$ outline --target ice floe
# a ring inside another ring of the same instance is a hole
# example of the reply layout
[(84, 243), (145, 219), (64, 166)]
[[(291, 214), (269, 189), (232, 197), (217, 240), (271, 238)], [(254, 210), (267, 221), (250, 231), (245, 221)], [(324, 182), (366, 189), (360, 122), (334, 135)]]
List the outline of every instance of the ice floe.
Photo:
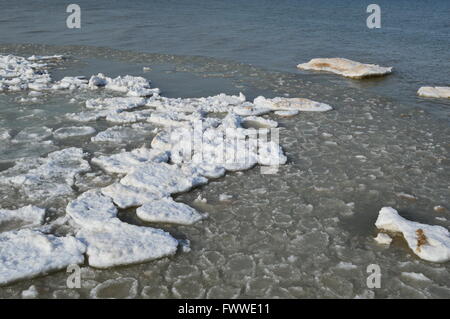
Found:
[(69, 203), (66, 209), (67, 214), (78, 224), (83, 227), (101, 226), (110, 219), (116, 217), (118, 210), (109, 197), (105, 197), (99, 190), (91, 190), (82, 194), (76, 199)]
[(6, 232), (0, 234), (0, 285), (7, 284), (22, 279), (32, 278), (53, 271), (63, 269), (72, 264), (79, 264), (84, 262), (84, 258), (85, 246), (73, 237), (58, 237), (51, 235), (47, 235), (40, 232), (27, 229), (22, 230)]
[(341, 58), (315, 58), (306, 63), (296, 65), (298, 66), (296, 67), (303, 70), (326, 71), (341, 75), (345, 77), (353, 78), (357, 79), (375, 76), (380, 76), (388, 74), (392, 72), (392, 67), (383, 67), (378, 65), (372, 64), (365, 64), (347, 59)]
[(169, 196), (171, 194), (160, 189), (149, 190), (132, 186), (122, 184), (118, 182), (110, 185), (101, 189), (101, 192), (106, 196), (110, 197), (117, 206), (123, 209), (140, 206), (148, 202)]
[(416, 222), (410, 221), (400, 216), (396, 210), (390, 207), (383, 207), (380, 211), (377, 220), (375, 224), (378, 229), (389, 232), (402, 234), (411, 249), (416, 255), (425, 260), (433, 262), (445, 262), (450, 260), (450, 233), (446, 228), (439, 226), (433, 226)]
[(108, 223), (104, 223), (102, 227), (95, 227), (83, 228), (77, 233), (76, 237), (86, 244), (89, 265), (98, 268), (105, 268), (122, 265), (144, 262), (175, 254), (179, 242), (169, 234), (161, 230), (148, 227), (141, 227), (121, 222), (117, 219), (112, 219)]
[(102, 156), (96, 157), (92, 159), (92, 163), (98, 165), (104, 170), (109, 173), (115, 173), (124, 174), (129, 173), (140, 166), (149, 162), (168, 162), (168, 152), (155, 149), (150, 149), (143, 147), (132, 150), (133, 151), (128, 152), (124, 152), (115, 154), (108, 156)]
[(382, 233), (378, 233), (378, 234), (374, 239), (376, 242), (382, 245), (390, 245), (392, 241), (392, 239), (388, 234)]
[(74, 137), (80, 137), (85, 136), (92, 135), (96, 133), (96, 129), (92, 127), (88, 126), (71, 126), (69, 127), (63, 127), (58, 129), (53, 132), (53, 136), (58, 139), (64, 139)]
[(151, 162), (139, 167), (121, 179), (120, 183), (124, 185), (132, 186), (152, 192), (166, 192), (172, 194), (185, 192), (196, 186), (207, 183), (207, 179), (201, 176), (193, 174), (184, 170), (177, 165), (172, 165), (165, 163), (155, 163)]
[(62, 197), (66, 197), (73, 194), (73, 188), (75, 176), (80, 173), (90, 171), (90, 164), (84, 159), (86, 155), (81, 148), (68, 148), (63, 150), (50, 153), (47, 157), (35, 159), (24, 159), (16, 161), (16, 165), (0, 173), (0, 184), (17, 188), (20, 193), (26, 198), (31, 201), (41, 203)]
[(450, 87), (420, 87), (417, 93), (419, 96), (435, 98), (450, 98)]
[(30, 89), (41, 91), (42, 90), (48, 90), (52, 81), (50, 76), (46, 70), (45, 71), (46, 64), (38, 63), (25, 59), (26, 58), (10, 55), (0, 55), (0, 91), (18, 91)]
[(20, 227), (27, 226), (27, 227), (36, 226), (43, 224), (45, 215), (45, 209), (30, 205), (18, 209), (12, 210), (0, 209), (0, 230), (3, 229), (10, 224), (16, 225)]
[(255, 98), (254, 103), (257, 107), (270, 109), (274, 111), (291, 111), (295, 110), (299, 111), (322, 112), (329, 111), (333, 109), (330, 105), (323, 103), (318, 102), (303, 98), (288, 98), (278, 97), (271, 99), (267, 99), (261, 96)]
[(169, 223), (185, 225), (191, 225), (205, 217), (194, 209), (187, 205), (182, 203), (176, 202), (171, 198), (164, 198), (162, 199), (153, 201), (145, 204), (137, 209), (136, 212), (137, 216), (141, 219), (148, 222), (154, 222)]
[(96, 75), (91, 77), (88, 84), (90, 88), (104, 87), (106, 89), (119, 92), (124, 93), (129, 96), (144, 96), (158, 95), (160, 91), (156, 88), (152, 89), (150, 88), (150, 84), (148, 80), (142, 77), (131, 76), (129, 75), (124, 76), (120, 76), (113, 78), (108, 77), (100, 73)]

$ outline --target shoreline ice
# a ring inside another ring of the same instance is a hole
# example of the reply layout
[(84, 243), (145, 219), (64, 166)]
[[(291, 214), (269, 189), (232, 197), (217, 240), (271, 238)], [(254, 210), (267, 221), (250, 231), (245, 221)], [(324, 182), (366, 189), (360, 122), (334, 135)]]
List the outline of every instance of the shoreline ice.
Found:
[(378, 229), (393, 233), (401, 233), (405, 239), (408, 245), (414, 253), (422, 259), (432, 262), (446, 262), (450, 260), (450, 232), (442, 226), (433, 226), (416, 222), (410, 221), (400, 216), (396, 210), (390, 207), (383, 207), (380, 211), (377, 220), (375, 224)]
[[(264, 135), (279, 125), (276, 121), (261, 116), (275, 112), (281, 115), (293, 115), (301, 111), (327, 112), (333, 108), (326, 104), (299, 98), (281, 98), (267, 99), (259, 97), (250, 103), (242, 93), (238, 95), (219, 94), (214, 96), (195, 98), (161, 98), (159, 89), (150, 87), (150, 82), (146, 79), (129, 75), (111, 78), (99, 73), (88, 78), (82, 76), (66, 77), (56, 82), (52, 81), (46, 62), (58, 63), (64, 59), (59, 56), (33, 57), (29, 59), (11, 56), (0, 56), (0, 91), (30, 90), (30, 96), (35, 97), (58, 90), (105, 90), (123, 94), (118, 97), (88, 98), (81, 112), (64, 115), (72, 121), (86, 122), (100, 119), (119, 124), (98, 132), (90, 126), (69, 126), (56, 129), (23, 130), (23, 139), (41, 141), (51, 137), (58, 139), (97, 134), (89, 139), (95, 143), (120, 143), (134, 138), (142, 123), (156, 124), (159, 128), (149, 147), (142, 147), (115, 154), (96, 155), (89, 161), (84, 149), (72, 147), (52, 152), (45, 157), (28, 160), (19, 160), (16, 165), (2, 172), (1, 185), (17, 187), (29, 199), (43, 205), (62, 198), (67, 199), (66, 215), (75, 236), (59, 237), (30, 230), (8, 231), (0, 234), (0, 257), (2, 257), (0, 283), (44, 274), (49, 271), (61, 269), (72, 263), (82, 263), (86, 254), (90, 267), (105, 268), (143, 262), (175, 254), (181, 243), (161, 229), (128, 224), (117, 218), (119, 209), (136, 207), (138, 217), (147, 222), (191, 225), (207, 216), (185, 204), (174, 201), (171, 195), (186, 192), (213, 179), (224, 176), (227, 171), (245, 170), (257, 165), (268, 166), (285, 164), (287, 160), (281, 146), (274, 142), (260, 139), (253, 125), (265, 127)], [(75, 197), (75, 180), (79, 175), (92, 171), (91, 165), (97, 166), (104, 172), (115, 177), (110, 185), (85, 191)], [(200, 142), (204, 149), (199, 153), (185, 148), (188, 140), (194, 148)], [(14, 274), (7, 266), (9, 261), (20, 265)], [(12, 246), (21, 247), (22, 254), (12, 256)], [(9, 132), (2, 132), (2, 137), (10, 138)], [(246, 152), (238, 151), (243, 144)], [(28, 270), (24, 263), (33, 264)], [(130, 127), (125, 123), (136, 123)]]
[(420, 87), (417, 93), (419, 96), (433, 98), (450, 98), (450, 87)]
[(325, 71), (341, 75), (345, 77), (357, 79), (367, 78), (368, 77), (381, 76), (389, 74), (392, 72), (392, 67), (383, 67), (378, 65), (372, 64), (365, 64), (347, 59), (343, 58), (315, 58), (306, 63), (296, 65), (298, 69), (306, 70), (321, 71)]

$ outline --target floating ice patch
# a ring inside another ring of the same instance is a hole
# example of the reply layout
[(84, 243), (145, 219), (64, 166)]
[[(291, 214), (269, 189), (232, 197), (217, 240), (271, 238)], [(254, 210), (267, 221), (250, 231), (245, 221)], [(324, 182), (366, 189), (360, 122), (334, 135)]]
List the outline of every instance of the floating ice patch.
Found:
[(149, 117), (151, 113), (151, 111), (145, 110), (146, 111), (125, 112), (115, 113), (111, 113), (106, 116), (106, 120), (110, 122), (117, 123), (135, 123), (141, 121), (147, 120)]
[(86, 101), (86, 107), (89, 109), (102, 110), (106, 110), (118, 112), (126, 110), (129, 110), (145, 105), (145, 99), (138, 97), (115, 97), (111, 98), (104, 98), (90, 99)]
[(0, 173), (0, 184), (12, 186), (17, 188), (24, 198), (31, 201), (40, 203), (71, 195), (73, 192), (74, 179), (77, 174), (89, 171), (90, 167), (89, 163), (84, 159), (85, 155), (81, 149), (77, 148), (69, 148), (51, 153), (47, 157), (31, 160), (25, 159), (17, 161), (15, 166), (7, 170)]
[(91, 135), (96, 133), (96, 132), (95, 128), (87, 126), (75, 127), (77, 126), (73, 126), (71, 127), (63, 127), (56, 130), (55, 130), (53, 134), (55, 138), (60, 139), (64, 139), (74, 137), (79, 137)]
[(53, 84), (51, 87), (54, 90), (68, 90), (83, 89), (87, 89), (88, 87), (88, 80), (84, 78), (86, 77), (81, 76), (78, 76), (74, 77), (65, 77), (59, 81)]
[(304, 70), (326, 71), (341, 75), (345, 77), (354, 78), (358, 79), (363, 78), (374, 76), (380, 76), (388, 74), (392, 72), (392, 67), (382, 67), (378, 65), (372, 64), (365, 64), (347, 59), (341, 58), (317, 58), (309, 61), (309, 62), (297, 65), (297, 68)]
[(188, 205), (174, 201), (173, 199), (169, 197), (147, 203), (137, 209), (136, 212), (137, 216), (141, 219), (148, 222), (163, 223), (170, 223), (184, 225), (191, 225), (205, 217)]
[(166, 163), (148, 163), (145, 165), (141, 166), (120, 180), (123, 185), (133, 186), (139, 188), (152, 192), (166, 192), (171, 194), (185, 192), (198, 185), (201, 185), (207, 183), (207, 179), (197, 175), (192, 175), (183, 171), (178, 165), (170, 165)]
[(104, 170), (109, 173), (115, 173), (124, 174), (129, 173), (135, 169), (143, 164), (150, 162), (168, 162), (168, 156), (167, 152), (154, 149), (148, 149), (143, 147), (141, 148), (135, 149), (129, 152), (124, 152), (116, 154), (109, 156), (101, 156), (92, 159), (92, 163), (93, 163), (99, 166)]
[(377, 228), (386, 231), (396, 233), (401, 233), (414, 253), (422, 259), (433, 262), (445, 262), (450, 260), (450, 234), (448, 230), (440, 226), (431, 226), (426, 224), (422, 224), (417, 222), (409, 221), (399, 215), (396, 210), (390, 207), (384, 207), (380, 210), (378, 218), (375, 224)]
[(108, 128), (104, 131), (100, 132), (95, 136), (91, 137), (91, 142), (117, 143), (127, 142), (136, 138), (137, 132), (130, 127), (122, 126), (117, 126)]
[(0, 285), (10, 283), (18, 280), (31, 278), (54, 271), (66, 268), (69, 264), (80, 264), (84, 262), (84, 258), (85, 246), (73, 237), (56, 237), (52, 235), (45, 235), (41, 232), (25, 229), (15, 232), (7, 232), (0, 234)]
[(67, 214), (78, 224), (83, 227), (92, 227), (97, 225), (101, 226), (103, 223), (108, 222), (109, 219), (116, 217), (118, 211), (110, 198), (103, 196), (99, 190), (91, 190), (82, 194), (76, 199), (69, 203), (66, 209)]
[(11, 91), (13, 92), (30, 89), (41, 91), (42, 90), (50, 90), (51, 78), (47, 71), (45, 70), (46, 64), (38, 64), (21, 57), (10, 55), (0, 55), (0, 91)]
[(374, 239), (376, 242), (382, 245), (390, 245), (392, 241), (392, 238), (388, 235), (384, 233), (378, 233), (378, 234)]
[(418, 91), (417, 93), (419, 96), (435, 98), (450, 98), (450, 87), (421, 87)]
[(284, 111), (275, 111), (274, 114), (281, 117), (291, 117), (297, 115), (299, 112), (299, 110), (288, 110)]
[(318, 102), (303, 98), (286, 98), (278, 97), (271, 99), (267, 99), (261, 96), (255, 98), (254, 103), (257, 107), (268, 108), (274, 110), (279, 110), (290, 111), (294, 110), (301, 111), (320, 112), (324, 112), (329, 111), (333, 109), (330, 105), (323, 103)]
[(101, 189), (101, 192), (106, 196), (110, 197), (117, 206), (123, 209), (140, 206), (147, 202), (155, 200), (160, 198), (169, 196), (170, 194), (159, 189), (155, 189), (151, 191), (141, 188), (133, 187), (135, 186), (124, 185), (120, 183), (115, 183)]
[(243, 116), (257, 116), (267, 114), (271, 112), (272, 111), (270, 108), (266, 108), (256, 107), (252, 104), (250, 103), (247, 105), (239, 106), (233, 108), (233, 112), (238, 115)]
[[(45, 210), (38, 207), (29, 205), (15, 210), (10, 210), (0, 209), (0, 230), (4, 230), (6, 228), (17, 228), (25, 226), (29, 227), (36, 226), (43, 224), (45, 215)], [(9, 226), (12, 225), (13, 227)]]
[(36, 141), (41, 141), (46, 139), (52, 136), (52, 129), (51, 129), (47, 127), (44, 126), (40, 127), (32, 127), (26, 128), (19, 132), (12, 140), (13, 143), (22, 143)]
[(256, 116), (247, 116), (242, 119), (242, 121), (245, 125), (250, 126), (252, 125), (261, 127), (274, 128), (278, 127), (278, 122), (274, 121), (275, 120), (267, 119), (262, 117)]
[(56, 61), (61, 60), (65, 57), (63, 55), (59, 55), (43, 56), (39, 56), (33, 55), (29, 57), (28, 56), (27, 60), (32, 61)]
[(240, 106), (244, 103), (246, 98), (242, 93), (238, 96), (222, 94), (214, 96), (197, 98), (188, 98), (184, 99), (178, 98), (166, 98), (162, 97), (147, 104), (149, 106), (153, 106), (159, 111), (165, 112), (169, 111), (176, 112), (189, 112), (200, 111), (216, 113), (226, 112), (231, 111), (235, 106)]
[(116, 219), (104, 224), (103, 227), (84, 228), (79, 231), (76, 236), (87, 246), (87, 253), (90, 266), (98, 268), (105, 268), (122, 265), (144, 262), (175, 254), (179, 242), (167, 233), (161, 230), (148, 227), (141, 227), (124, 223)]
[(125, 93), (130, 96), (148, 96), (155, 95), (159, 94), (159, 88), (151, 89), (150, 84), (148, 80), (142, 77), (138, 77), (127, 75), (123, 77), (119, 76), (113, 79), (99, 73), (99, 74), (90, 78), (89, 83), (90, 88), (104, 87), (109, 90)]

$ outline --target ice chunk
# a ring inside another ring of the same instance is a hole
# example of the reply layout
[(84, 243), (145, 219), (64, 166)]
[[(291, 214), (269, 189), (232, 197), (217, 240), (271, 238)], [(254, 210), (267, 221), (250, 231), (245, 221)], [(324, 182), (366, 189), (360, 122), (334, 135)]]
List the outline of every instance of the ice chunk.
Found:
[(33, 55), (29, 57), (28, 56), (27, 60), (32, 61), (48, 61), (61, 60), (65, 57), (63, 55), (59, 55), (43, 56), (39, 56)]
[(203, 218), (203, 216), (194, 209), (187, 205), (182, 203), (176, 202), (171, 198), (169, 197), (147, 203), (137, 209), (136, 212), (137, 216), (141, 219), (148, 222), (154, 222), (169, 223), (185, 225), (191, 225)]
[(14, 210), (10, 210), (0, 209), (0, 229), (5, 229), (3, 228), (8, 227), (4, 225), (18, 224), (21, 226), (37, 226), (43, 224), (45, 215), (45, 209), (30, 205)]
[(378, 65), (372, 64), (365, 64), (347, 59), (341, 58), (317, 58), (309, 61), (309, 62), (297, 65), (297, 68), (304, 70), (326, 71), (341, 75), (345, 77), (354, 78), (358, 79), (363, 78), (374, 76), (379, 76), (388, 74), (392, 72), (392, 67), (382, 67)]
[(185, 192), (198, 185), (207, 183), (207, 179), (200, 176), (187, 173), (176, 165), (170, 165), (166, 163), (154, 163), (150, 162), (145, 165), (141, 166), (126, 176), (120, 181), (122, 184), (144, 189), (151, 192), (166, 192), (171, 194)]
[(116, 127), (111, 127), (107, 129), (104, 131), (100, 132), (95, 136), (91, 137), (91, 141), (93, 142), (114, 143), (121, 143), (125, 141), (128, 141), (134, 137), (135, 137), (135, 131), (129, 127), (125, 127), (115, 126)]
[(67, 214), (78, 224), (83, 227), (91, 227), (95, 225), (101, 225), (117, 215), (117, 209), (110, 198), (103, 196), (99, 190), (91, 190), (82, 194), (76, 199), (69, 203), (66, 209)]
[(435, 98), (450, 98), (450, 87), (420, 87), (417, 93), (419, 96)]
[(169, 234), (161, 230), (148, 227), (141, 227), (120, 222), (118, 219), (113, 219), (101, 227), (95, 227), (83, 228), (77, 233), (76, 237), (86, 244), (88, 257), (90, 266), (98, 268), (105, 268), (122, 265), (144, 262), (175, 254), (179, 242)]
[(74, 126), (72, 127), (63, 127), (58, 129), (54, 131), (54, 137), (58, 139), (63, 139), (73, 137), (78, 137), (91, 135), (96, 133), (96, 132), (95, 128), (87, 126), (83, 126), (79, 127)]
[(407, 220), (399, 215), (396, 210), (390, 207), (384, 207), (380, 210), (378, 218), (375, 224), (377, 228), (386, 231), (396, 233), (402, 233), (408, 244), (408, 245), (416, 255), (425, 260), (433, 262), (445, 262), (450, 260), (450, 234), (448, 230), (440, 226), (433, 226)]
[(64, 90), (64, 89), (68, 90), (83, 89), (87, 89), (88, 87), (88, 80), (87, 80), (82, 76), (78, 76), (74, 77), (65, 77), (58, 82), (54, 83), (51, 87), (52, 89), (57, 90)]
[(323, 103), (318, 102), (303, 98), (286, 98), (278, 97), (271, 99), (267, 99), (262, 96), (258, 96), (260, 97), (255, 98), (254, 103), (257, 107), (268, 108), (274, 110), (281, 110), (290, 111), (295, 110), (300, 111), (323, 112), (329, 111), (333, 109), (330, 105)]
[(169, 196), (170, 194), (161, 190), (157, 189), (151, 191), (141, 188), (130, 186), (124, 185), (120, 183), (115, 183), (111, 185), (101, 189), (101, 191), (105, 196), (109, 196), (117, 206), (123, 209), (140, 206), (147, 202), (155, 200), (164, 197)]
[(22, 291), (21, 295), (23, 299), (33, 299), (37, 298), (39, 294), (35, 286), (33, 285), (32, 285), (26, 290)]
[(114, 112), (119, 112), (136, 108), (145, 105), (145, 99), (138, 97), (115, 97), (111, 98), (104, 98), (90, 99), (86, 101), (86, 106), (88, 109), (103, 110), (108, 110)]
[(46, 158), (41, 158), (34, 160), (19, 160), (14, 167), (0, 173), (0, 184), (4, 184), (19, 188), (21, 193), (29, 200), (34, 201), (48, 201), (62, 197), (66, 197), (72, 194), (75, 176), (80, 173), (90, 171), (90, 164), (84, 159), (85, 155), (82, 149), (76, 148), (68, 148), (63, 150), (50, 153)]
[(408, 272), (402, 272), (401, 275), (406, 278), (411, 279), (416, 281), (431, 282), (431, 280), (423, 274), (422, 273)]
[(41, 141), (46, 139), (52, 136), (52, 129), (49, 128), (44, 126), (40, 126), (42, 127), (29, 127), (24, 129), (17, 134), (12, 140), (13, 143), (24, 143), (24, 142), (28, 143), (34, 141)]
[(7, 284), (22, 279), (32, 278), (53, 271), (60, 270), (72, 264), (80, 264), (84, 262), (84, 258), (85, 246), (73, 237), (56, 237), (52, 235), (46, 235), (40, 232), (27, 229), (24, 230), (0, 233), (0, 285)]
[(275, 111), (274, 114), (282, 117), (291, 117), (296, 115), (300, 112), (297, 110), (288, 110), (284, 111)]
[(247, 125), (257, 124), (255, 125), (269, 128), (274, 128), (278, 127), (278, 122), (274, 121), (275, 120), (267, 119), (262, 117), (256, 116), (248, 116), (243, 118), (242, 122)]
[(159, 94), (159, 88), (151, 89), (150, 84), (148, 80), (142, 77), (138, 77), (127, 75), (123, 77), (119, 76), (113, 79), (104, 75), (100, 73), (97, 75), (91, 77), (88, 84), (90, 88), (94, 89), (98, 87), (104, 87), (109, 90), (125, 93), (130, 96), (150, 96), (154, 94)]
[(376, 242), (382, 245), (390, 245), (391, 241), (392, 243), (392, 238), (388, 235), (384, 233), (379, 233), (374, 239)]
[(124, 174), (129, 173), (140, 166), (146, 163), (151, 162), (168, 162), (168, 156), (167, 152), (154, 149), (148, 149), (143, 147), (141, 148), (135, 149), (129, 152), (124, 152), (116, 154), (109, 156), (101, 156), (92, 159), (92, 163), (93, 163), (99, 166), (104, 170), (109, 173), (115, 173)]

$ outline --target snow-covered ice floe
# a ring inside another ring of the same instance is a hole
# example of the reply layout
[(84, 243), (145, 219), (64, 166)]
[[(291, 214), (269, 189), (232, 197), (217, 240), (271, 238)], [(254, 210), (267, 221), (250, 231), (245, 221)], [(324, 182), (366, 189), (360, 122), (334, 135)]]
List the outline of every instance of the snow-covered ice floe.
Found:
[(141, 227), (124, 223), (117, 219), (113, 219), (98, 227), (89, 227), (83, 228), (77, 233), (76, 237), (86, 244), (89, 265), (98, 268), (106, 268), (120, 265), (124, 265), (148, 261), (175, 254), (179, 242), (168, 233), (158, 229), (147, 227)]
[(365, 64), (347, 59), (343, 58), (315, 58), (306, 63), (296, 65), (298, 66), (296, 67), (303, 70), (326, 71), (341, 75), (345, 77), (353, 78), (357, 79), (375, 76), (380, 76), (388, 74), (392, 72), (392, 67), (383, 67), (378, 65), (372, 64)]
[(86, 126), (82, 126), (78, 127), (76, 126), (72, 126), (70, 127), (63, 127), (58, 129), (53, 132), (53, 136), (58, 139), (64, 139), (74, 137), (79, 137), (91, 135), (96, 133), (96, 129), (92, 127)]
[(446, 228), (439, 226), (433, 226), (416, 222), (410, 221), (400, 216), (396, 210), (390, 207), (384, 207), (380, 210), (378, 218), (375, 224), (378, 229), (388, 232), (395, 233), (401, 233), (411, 249), (416, 255), (425, 260), (433, 262), (445, 262), (450, 260), (450, 233)]
[(11, 224), (14, 226), (22, 227), (26, 226), (27, 227), (38, 226), (44, 223), (45, 209), (30, 205), (18, 209), (12, 210), (0, 209), (0, 230), (7, 226)]
[(440, 98), (450, 98), (450, 87), (420, 87), (417, 93), (418, 95), (423, 97)]
[(27, 229), (22, 230), (0, 233), (0, 285), (7, 284), (22, 279), (32, 278), (53, 271), (63, 269), (72, 264), (80, 264), (84, 262), (85, 246), (73, 237), (58, 237)]
[(261, 108), (268, 109), (275, 111), (303, 111), (320, 112), (324, 112), (329, 111), (333, 109), (330, 105), (323, 103), (317, 102), (304, 98), (286, 98), (278, 97), (271, 99), (267, 99), (261, 96), (254, 99), (254, 106)]
[(31, 201), (41, 203), (61, 197), (66, 197), (73, 194), (73, 187), (76, 175), (90, 170), (90, 165), (85, 159), (86, 154), (79, 148), (73, 147), (50, 153), (46, 158), (32, 159), (22, 159), (17, 161), (16, 165), (0, 173), (0, 184), (3, 185), (17, 188), (20, 194)]
[(141, 219), (148, 222), (154, 222), (169, 223), (185, 225), (191, 225), (202, 219), (203, 215), (198, 212), (194, 209), (187, 205), (182, 203), (176, 202), (171, 198), (165, 198), (153, 201), (145, 204), (137, 209), (136, 212), (137, 216)]

